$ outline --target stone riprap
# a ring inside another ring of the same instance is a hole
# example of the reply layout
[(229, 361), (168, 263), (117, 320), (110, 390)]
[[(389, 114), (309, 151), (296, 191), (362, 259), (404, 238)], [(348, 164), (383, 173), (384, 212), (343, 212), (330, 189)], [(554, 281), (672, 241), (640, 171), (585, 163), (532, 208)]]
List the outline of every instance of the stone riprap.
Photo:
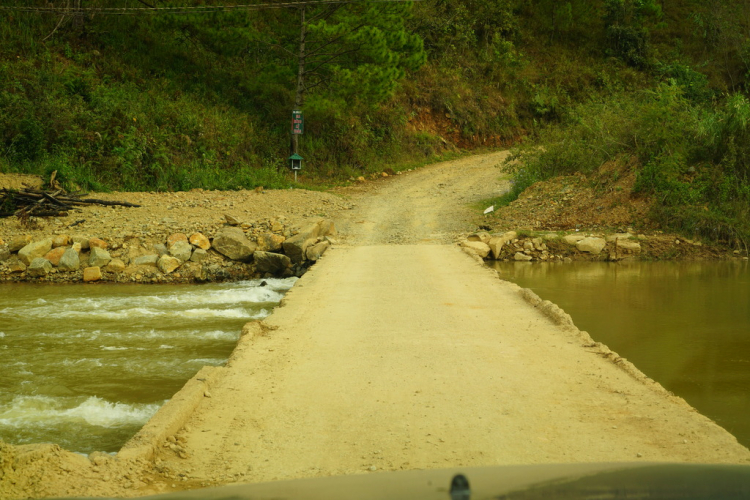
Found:
[(241, 223), (235, 226), (226, 225), (218, 227), (212, 236), (196, 231), (188, 233), (171, 233), (156, 241), (144, 239), (131, 235), (112, 238), (74, 234), (53, 234), (34, 238), (28, 235), (0, 238), (0, 281), (42, 281), (65, 282), (75, 281), (144, 282), (176, 282), (213, 281), (277, 276), (281, 277), (300, 276), (331, 247), (336, 230), (332, 220), (321, 220), (299, 228), (287, 227), (277, 219), (266, 223), (254, 224)]
[[(494, 234), (482, 231), (469, 235), (458, 243), (465, 252), (478, 260), (516, 261), (520, 262), (543, 261), (562, 261), (585, 260), (617, 261), (647, 258), (648, 245), (651, 238), (644, 235), (635, 235), (629, 232), (625, 233), (600, 234), (579, 232), (569, 233), (536, 233), (529, 231), (510, 231)], [(684, 239), (681, 243), (701, 246), (700, 242)]]

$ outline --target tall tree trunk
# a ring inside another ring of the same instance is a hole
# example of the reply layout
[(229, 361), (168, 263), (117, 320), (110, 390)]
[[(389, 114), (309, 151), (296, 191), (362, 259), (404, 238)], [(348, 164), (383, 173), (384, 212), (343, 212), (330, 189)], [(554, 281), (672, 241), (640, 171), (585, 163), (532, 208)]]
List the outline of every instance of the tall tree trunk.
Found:
[(73, 20), (74, 26), (79, 29), (83, 26), (84, 20), (82, 14), (80, 10), (82, 6), (82, 0), (76, 0), (73, 2), (76, 12), (74, 13)]

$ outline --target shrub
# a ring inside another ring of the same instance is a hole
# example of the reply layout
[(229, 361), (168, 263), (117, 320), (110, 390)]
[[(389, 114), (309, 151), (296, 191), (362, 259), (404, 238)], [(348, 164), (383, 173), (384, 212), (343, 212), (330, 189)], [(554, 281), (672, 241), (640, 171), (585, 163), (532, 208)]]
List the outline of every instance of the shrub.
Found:
[(716, 240), (750, 242), (750, 100), (739, 94), (729, 95), (720, 107), (707, 106), (687, 98), (682, 86), (673, 81), (659, 85), (654, 91), (621, 94), (580, 105), (564, 116), (563, 123), (543, 129), (537, 144), (517, 149), (509, 159), (514, 183), (509, 199), (513, 199), (524, 189), (534, 182), (575, 172), (590, 173), (607, 161), (636, 159), (638, 167), (635, 191), (653, 196), (655, 203), (653, 216), (666, 227)]

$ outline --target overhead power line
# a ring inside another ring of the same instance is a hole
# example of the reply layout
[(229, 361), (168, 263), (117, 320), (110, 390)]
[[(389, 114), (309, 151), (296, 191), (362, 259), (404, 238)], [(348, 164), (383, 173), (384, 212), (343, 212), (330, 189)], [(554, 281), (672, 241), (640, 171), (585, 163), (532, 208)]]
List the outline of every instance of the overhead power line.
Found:
[(138, 7), (124, 7), (120, 8), (110, 7), (58, 7), (0, 6), (0, 11), (25, 12), (30, 12), (43, 14), (84, 15), (96, 14), (101, 15), (127, 15), (150, 14), (186, 14), (224, 12), (274, 9), (339, 4), (368, 3), (386, 3), (416, 1), (422, 0), (307, 0), (293, 2), (208, 6)]

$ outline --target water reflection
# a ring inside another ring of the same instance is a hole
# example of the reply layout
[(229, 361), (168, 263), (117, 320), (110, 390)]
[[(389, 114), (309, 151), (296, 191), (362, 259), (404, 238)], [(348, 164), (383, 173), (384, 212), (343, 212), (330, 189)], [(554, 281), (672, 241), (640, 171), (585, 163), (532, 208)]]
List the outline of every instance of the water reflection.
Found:
[(502, 278), (533, 290), (541, 297), (557, 304), (572, 316), (577, 326), (634, 363), (638, 368), (734, 434), (745, 446), (750, 446), (750, 359), (750, 267), (747, 262), (634, 262), (630, 263), (497, 263), (493, 265)]

